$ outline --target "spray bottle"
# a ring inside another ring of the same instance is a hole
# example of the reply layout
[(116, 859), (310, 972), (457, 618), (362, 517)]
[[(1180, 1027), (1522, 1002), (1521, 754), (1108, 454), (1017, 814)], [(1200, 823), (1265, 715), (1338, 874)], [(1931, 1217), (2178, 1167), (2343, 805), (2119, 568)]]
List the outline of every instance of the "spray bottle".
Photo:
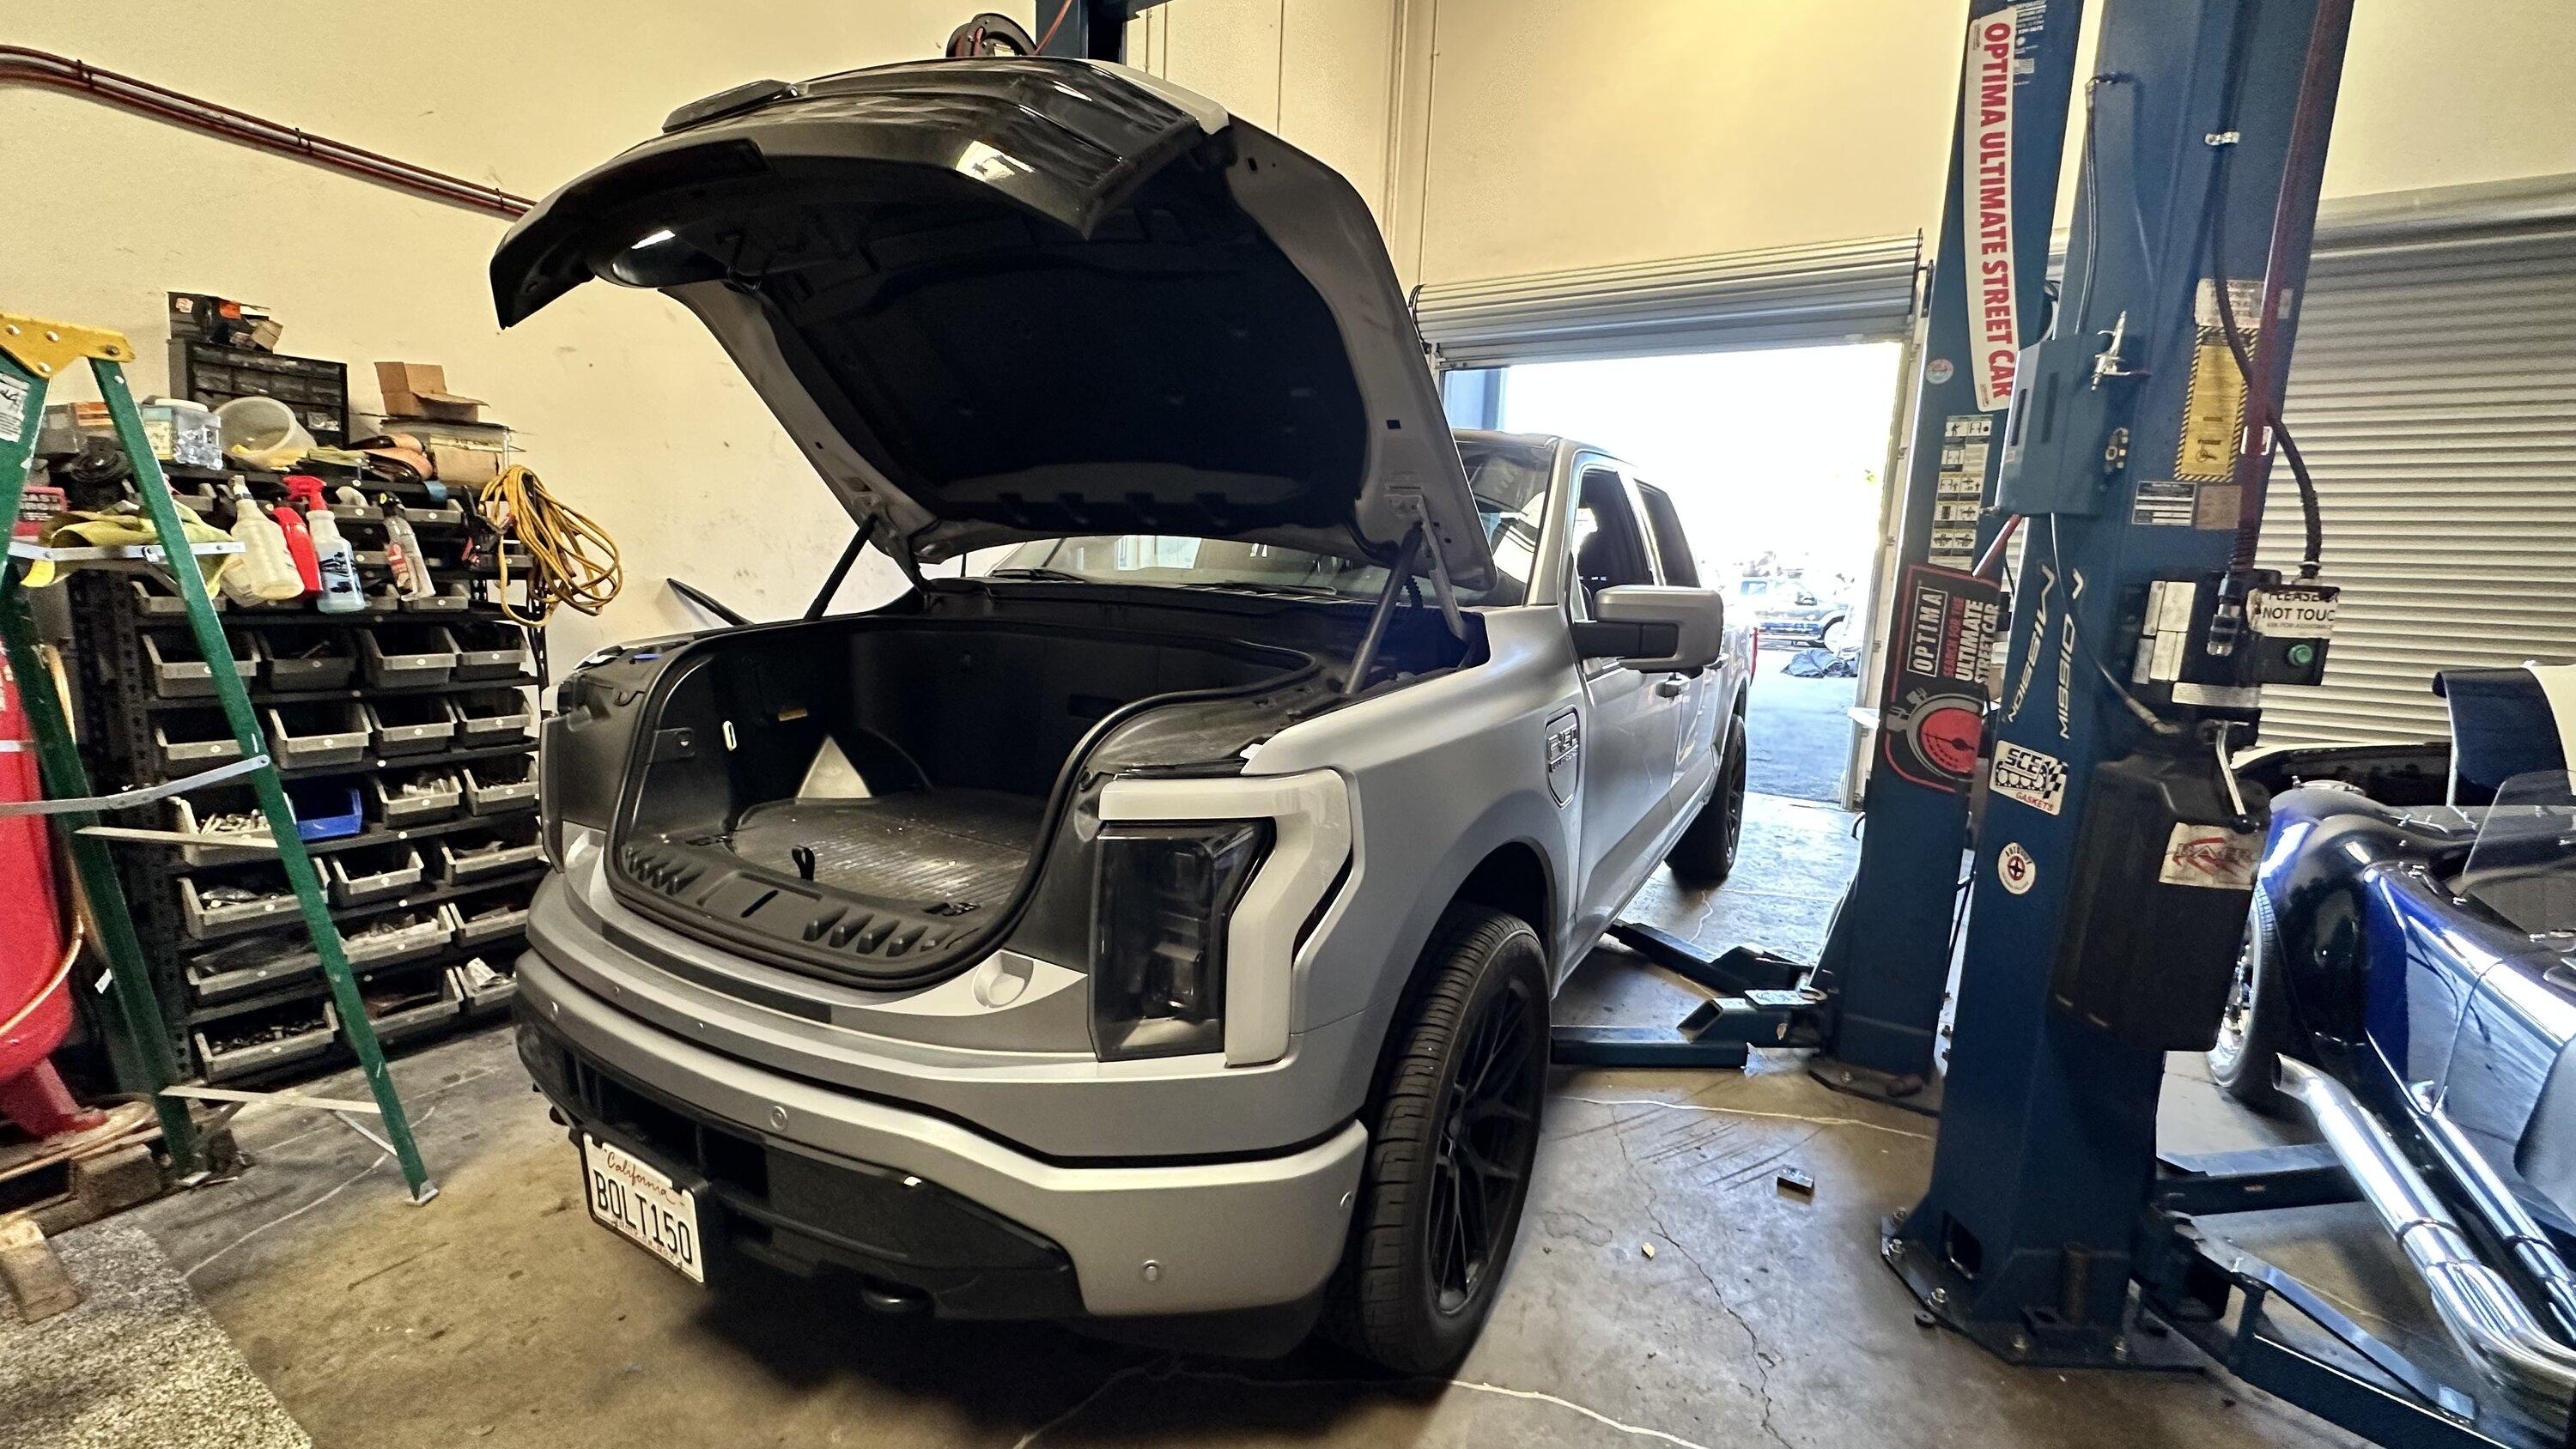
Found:
[(273, 516), (298, 575), (303, 592), (319, 594), (322, 584), (318, 561), (307, 525), (297, 510), (281, 504), (273, 508)]
[(337, 528), (336, 519), (324, 502), (324, 481), (311, 475), (288, 475), (283, 482), (289, 497), (303, 508), (321, 582), (316, 606), (325, 614), (362, 611), (367, 603), (356, 571), (354, 550)]
[(228, 594), (238, 602), (266, 601), (277, 602), (296, 598), (305, 592), (301, 579), (278, 525), (264, 514), (242, 481), (235, 477), (231, 485), (235, 514), (230, 535), (245, 546), (243, 555), (221, 576)]
[(432, 596), (437, 592), (416, 532), (402, 513), (398, 503), (389, 496), (382, 500), (388, 537), (387, 556), (396, 592), (401, 598), (416, 599)]

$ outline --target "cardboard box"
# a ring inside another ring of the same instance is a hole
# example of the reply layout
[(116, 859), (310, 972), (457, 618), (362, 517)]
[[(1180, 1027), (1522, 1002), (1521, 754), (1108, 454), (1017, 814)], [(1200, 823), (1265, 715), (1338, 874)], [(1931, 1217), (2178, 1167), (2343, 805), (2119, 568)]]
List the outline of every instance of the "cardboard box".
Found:
[(432, 461), (437, 479), (453, 487), (478, 485), (496, 476), (515, 447), (511, 430), (502, 424), (483, 422), (466, 423), (387, 416), (380, 419), (379, 432), (410, 434)]
[(386, 415), (394, 417), (414, 417), (470, 423), (478, 420), (483, 401), (449, 392), (442, 365), (380, 361), (375, 364)]

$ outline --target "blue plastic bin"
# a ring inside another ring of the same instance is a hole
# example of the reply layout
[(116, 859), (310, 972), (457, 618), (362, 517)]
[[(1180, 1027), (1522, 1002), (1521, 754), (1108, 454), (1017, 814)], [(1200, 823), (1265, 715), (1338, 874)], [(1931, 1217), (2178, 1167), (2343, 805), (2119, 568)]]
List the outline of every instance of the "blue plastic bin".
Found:
[(346, 837), (361, 832), (365, 823), (361, 792), (357, 786), (331, 782), (289, 784), (288, 793), (296, 815), (299, 838), (310, 843)]

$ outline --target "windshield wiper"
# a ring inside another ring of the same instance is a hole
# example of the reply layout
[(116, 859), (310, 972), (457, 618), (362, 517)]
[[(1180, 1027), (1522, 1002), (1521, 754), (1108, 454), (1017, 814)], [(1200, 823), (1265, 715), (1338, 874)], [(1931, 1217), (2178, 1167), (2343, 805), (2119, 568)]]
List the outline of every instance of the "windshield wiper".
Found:
[(1076, 573), (1047, 567), (1001, 567), (988, 570), (982, 577), (1060, 582), (1090, 583), (1096, 580)]
[(1243, 580), (1195, 580), (1182, 585), (1191, 588), (1243, 592), (1270, 593), (1305, 597), (1346, 598), (1351, 596), (1328, 586), (1308, 584), (1263, 582)]

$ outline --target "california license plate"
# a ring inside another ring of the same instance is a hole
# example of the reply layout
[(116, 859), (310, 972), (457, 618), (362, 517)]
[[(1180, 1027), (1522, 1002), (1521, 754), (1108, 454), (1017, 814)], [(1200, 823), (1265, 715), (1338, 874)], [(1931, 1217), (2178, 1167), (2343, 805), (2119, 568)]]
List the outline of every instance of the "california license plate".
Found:
[(704, 1284), (702, 1247), (694, 1194), (677, 1186), (669, 1177), (616, 1146), (584, 1134), (581, 1143), (587, 1201), (592, 1218), (639, 1245), (696, 1283)]

